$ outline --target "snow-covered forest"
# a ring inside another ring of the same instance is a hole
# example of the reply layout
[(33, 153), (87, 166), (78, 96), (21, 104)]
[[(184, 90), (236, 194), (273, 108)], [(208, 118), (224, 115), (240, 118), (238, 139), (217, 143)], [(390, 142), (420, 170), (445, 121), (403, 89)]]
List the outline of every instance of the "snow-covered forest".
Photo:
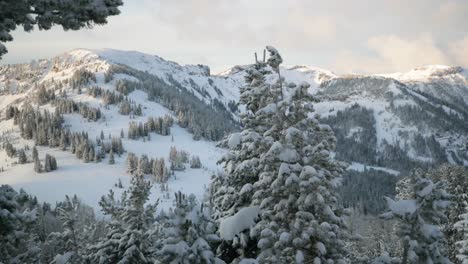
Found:
[[(365, 0), (226, 1), (34, 0), (0, 0), (0, 264), (363, 264), (468, 264), (468, 26), (468, 0), (369, 1)], [(262, 52), (251, 54), (253, 47), (272, 42)], [(310, 62), (336, 71), (303, 64)], [(101, 48), (106, 44), (118, 49)]]
[[(109, 67), (87, 53), (82, 57), (98, 71), (107, 66), (105, 74), (96, 74), (88, 70), (75, 71), (68, 79), (57, 74), (31, 89), (21, 83), (25, 69), (13, 66), (0, 69), (3, 75), (2, 124), (1, 151), (5, 154), (0, 176), (11, 177), (46, 177), (50, 174), (78, 175), (81, 168), (97, 169), (111, 186), (110, 191), (97, 194), (100, 198), (89, 204), (71, 190), (60, 200), (44, 201), (34, 187), (15, 184), (0, 186), (0, 263), (251, 263), (466, 263), (468, 259), (468, 177), (466, 167), (446, 157), (463, 157), (463, 151), (449, 153), (434, 136), (413, 138), (414, 155), (431, 155), (431, 161), (396, 155), (403, 150), (376, 135), (373, 111), (356, 104), (328, 115), (319, 112), (329, 98), (320, 93), (311, 93), (312, 85), (306, 81), (293, 82), (281, 65), (284, 60), (275, 48), (267, 45), (268, 56), (242, 68), (242, 81), (238, 81), (239, 97), (237, 105), (215, 85), (204, 87), (172, 77), (162, 77), (121, 65)], [(106, 177), (105, 171), (124, 170), (125, 177)], [(82, 160), (74, 168), (65, 163), (70, 159)], [(189, 179), (206, 183), (194, 189)], [(215, 81), (221, 86), (227, 78), (221, 78)], [(159, 148), (149, 151), (144, 144)], [(15, 82), (5, 76), (19, 76)], [(147, 99), (142, 100), (141, 92), (147, 93)], [(361, 144), (362, 148), (353, 148), (353, 144)]]

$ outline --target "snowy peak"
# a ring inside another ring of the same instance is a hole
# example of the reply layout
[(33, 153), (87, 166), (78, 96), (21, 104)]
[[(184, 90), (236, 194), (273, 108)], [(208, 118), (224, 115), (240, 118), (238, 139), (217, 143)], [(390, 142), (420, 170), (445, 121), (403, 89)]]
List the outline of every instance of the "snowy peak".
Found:
[(406, 73), (381, 74), (381, 76), (385, 76), (387, 77), (394, 78), (401, 81), (430, 81), (435, 78), (448, 78), (459, 77), (463, 79), (467, 77), (465, 69), (461, 67), (457, 66), (433, 65), (427, 65), (429, 66), (418, 67)]

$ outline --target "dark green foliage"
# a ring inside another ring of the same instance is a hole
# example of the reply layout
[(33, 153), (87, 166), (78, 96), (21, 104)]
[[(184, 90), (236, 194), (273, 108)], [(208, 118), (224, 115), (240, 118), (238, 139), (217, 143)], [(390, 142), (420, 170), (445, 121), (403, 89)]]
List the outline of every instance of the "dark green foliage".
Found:
[(11, 187), (3, 184), (0, 188), (0, 208), (1, 212), (0, 217), (0, 262), (7, 264), (12, 263), (38, 263), (40, 251), (38, 247), (37, 238), (33, 233), (35, 225), (37, 224), (36, 217), (36, 213), (34, 209), (37, 204), (37, 200), (27, 194), (22, 190), (18, 193)]
[[(376, 152), (377, 141), (375, 123), (373, 111), (355, 104), (350, 108), (346, 109), (346, 111), (338, 111), (336, 115), (321, 119), (321, 121), (331, 126), (337, 139), (337, 159), (347, 161), (352, 161), (370, 164), (376, 164), (377, 150)], [(353, 128), (358, 129), (355, 133), (351, 134), (349, 132)]]
[(57, 111), (61, 114), (79, 113), (79, 114), (83, 116), (83, 118), (88, 119), (88, 121), (94, 121), (94, 122), (98, 120), (102, 117), (102, 114), (99, 108), (91, 107), (86, 104), (81, 102), (77, 103), (72, 100), (66, 99), (57, 99), (52, 102), (52, 105), (56, 107), (56, 111)]
[(174, 121), (172, 117), (168, 115), (156, 118), (149, 117), (145, 123), (130, 122), (127, 136), (130, 139), (138, 139), (141, 137), (148, 137), (149, 133), (153, 132), (165, 136), (170, 135), (170, 129), (172, 126)]
[[(93, 86), (89, 88), (88, 89), (88, 95), (90, 95), (96, 98), (100, 97), (103, 101), (105, 105), (113, 105), (122, 102), (125, 98), (122, 94), (118, 94), (114, 92), (108, 91), (110, 90), (105, 90), (97, 86)], [(118, 90), (117, 88), (120, 82), (119, 81), (116, 85), (116, 89)]]
[(366, 215), (371, 214), (376, 215), (381, 213), (388, 207), (383, 197), (395, 197), (395, 189), (396, 183), (399, 179), (399, 177), (382, 171), (370, 168), (361, 172), (352, 170), (349, 170), (344, 173), (342, 183), (338, 189), (343, 206), (347, 208), (352, 208), (356, 211)]

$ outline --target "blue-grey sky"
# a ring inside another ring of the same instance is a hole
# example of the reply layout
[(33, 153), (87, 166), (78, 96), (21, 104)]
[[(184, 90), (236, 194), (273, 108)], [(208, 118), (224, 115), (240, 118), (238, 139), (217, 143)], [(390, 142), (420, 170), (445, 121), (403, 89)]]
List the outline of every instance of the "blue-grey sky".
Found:
[(331, 0), (325, 1), (303, 0), (125, 0), (120, 15), (109, 19), (109, 24), (85, 30), (64, 32), (59, 25), (52, 30), (26, 33), (19, 29), (13, 33), (15, 41), (6, 43), (9, 52), (0, 63), (28, 62), (32, 59), (47, 58), (75, 48), (110, 48), (142, 51), (184, 64), (205, 64), (210, 66), (213, 72), (218, 72), (233, 65), (251, 63), (254, 51), (260, 51), (266, 45), (273, 45), (280, 51), (286, 65), (305, 64), (329, 69), (337, 72), (372, 73), (407, 71), (418, 66), (432, 64), (461, 65), (468, 68), (468, 0)]

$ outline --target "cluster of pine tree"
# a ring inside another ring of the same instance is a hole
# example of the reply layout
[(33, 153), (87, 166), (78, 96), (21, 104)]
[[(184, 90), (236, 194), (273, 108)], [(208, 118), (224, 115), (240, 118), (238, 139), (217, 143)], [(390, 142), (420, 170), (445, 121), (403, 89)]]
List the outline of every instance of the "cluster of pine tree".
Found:
[(44, 146), (49, 146), (53, 147), (58, 146), (63, 129), (62, 130), (63, 117), (57, 111), (53, 114), (46, 110), (41, 113), (39, 110), (35, 110), (31, 105), (27, 104), (22, 109), (15, 112), (14, 119), (14, 124), (19, 126), (22, 138), (34, 140), (35, 145)]
[[(86, 162), (99, 162), (105, 158), (106, 153), (111, 153), (112, 161), (114, 153), (119, 155), (123, 154), (124, 150), (121, 138), (110, 138), (108, 142), (103, 139), (98, 139), (94, 142), (88, 138), (87, 132), (77, 132), (73, 133), (62, 127), (63, 118), (57, 109), (54, 115), (50, 114), (46, 109), (43, 113), (34, 109), (29, 105), (25, 105), (21, 110), (17, 109), (12, 111), (15, 124), (19, 125), (21, 136), (26, 139), (33, 139), (36, 146), (41, 146), (58, 147), (63, 150), (68, 150), (78, 158)], [(33, 159), (39, 169), (41, 165)]]
[(106, 105), (112, 105), (117, 104), (123, 101), (125, 98), (122, 94), (118, 94), (112, 91), (102, 89), (101, 87), (97, 86), (93, 86), (88, 88), (88, 95), (92, 96), (95, 98), (101, 98), (105, 106)]
[(383, 212), (387, 207), (386, 203), (383, 197), (393, 197), (396, 195), (395, 191), (396, 183), (399, 178), (398, 176), (370, 168), (370, 169), (365, 168), (362, 172), (351, 170), (344, 172), (342, 182), (338, 189), (340, 194), (341, 202), (345, 208), (350, 208), (354, 211), (365, 215), (369, 214), (373, 215), (377, 215)]
[(44, 84), (43, 84), (38, 87), (37, 88), (37, 83), (34, 88), (34, 92), (35, 90), (36, 92), (34, 95), (34, 101), (39, 105), (43, 105), (49, 102), (50, 101), (55, 99), (55, 91), (52, 89), (47, 90)]
[(142, 114), (142, 108), (141, 104), (137, 104), (129, 99), (127, 98), (124, 99), (124, 100), (120, 102), (119, 107), (119, 113), (123, 115), (128, 115), (141, 116)]
[(15, 147), (8, 141), (5, 141), (2, 143), (2, 147), (5, 151), (8, 157), (15, 157), (17, 153), (17, 151)]
[(151, 184), (139, 176), (133, 176), (129, 188), (125, 189), (120, 198), (116, 198), (113, 190), (101, 198), (100, 207), (109, 220), (98, 220), (92, 208), (83, 203), (75, 196), (67, 197), (53, 208), (48, 204), (38, 204), (37, 199), (21, 190), (19, 194), (8, 185), (0, 186), (0, 206), (4, 209), (0, 217), (0, 261), (7, 264), (14, 263), (154, 263), (180, 263), (184, 264), (199, 263), (212, 263), (220, 264), (224, 262), (218, 258), (213, 250), (220, 240), (216, 233), (217, 227), (211, 216), (211, 207), (198, 204), (193, 195), (187, 196), (176, 192), (173, 207), (167, 212), (156, 213), (157, 203), (148, 203), (151, 188)]
[(56, 170), (57, 170), (58, 167), (57, 162), (55, 157), (49, 154), (46, 154), (45, 157), (44, 162), (44, 166), (42, 166), (42, 165), (39, 158), (37, 148), (33, 147), (32, 153), (32, 157), (34, 164), (34, 170), (36, 173), (49, 172)]
[(99, 108), (92, 107), (87, 105), (87, 104), (81, 102), (77, 103), (75, 101), (67, 99), (61, 99), (63, 98), (59, 99), (56, 99), (52, 101), (52, 105), (56, 107), (56, 111), (57, 111), (61, 114), (79, 113), (81, 116), (89, 121), (94, 121), (94, 122), (98, 120), (102, 117), (102, 114)]
[(153, 132), (165, 136), (170, 135), (170, 129), (174, 122), (172, 117), (168, 115), (163, 116), (165, 117), (152, 118), (154, 117), (149, 117), (145, 123), (139, 122), (141, 123), (131, 122), (129, 123), (129, 127), (127, 135), (129, 139), (134, 139), (134, 140), (138, 139), (142, 137), (149, 137), (149, 133)]
[(210, 140), (220, 140), (226, 135), (238, 129), (238, 124), (234, 119), (232, 114), (222, 103), (217, 100), (212, 99), (212, 105), (208, 105), (190, 92), (181, 84), (176, 81), (170, 76), (168, 77), (170, 84), (159, 78), (149, 73), (135, 70), (122, 65), (114, 66), (106, 73), (106, 80), (110, 81), (114, 74), (121, 73), (136, 77), (139, 81), (120, 80), (117, 84), (117, 90), (125, 94), (137, 89), (147, 92), (149, 99), (158, 102), (172, 111), (177, 115), (179, 124), (189, 130), (194, 136), (195, 141), (202, 138)]
[(135, 87), (126, 85), (126, 82), (123, 80), (118, 80), (116, 83), (115, 87), (116, 91), (117, 91), (124, 95), (127, 95), (135, 90)]
[(85, 86), (89, 84), (92, 80), (92, 82), (96, 82), (96, 78), (95, 74), (85, 69), (80, 69), (76, 71), (75, 71), (70, 79), (66, 81), (73, 89), (80, 89)]
[(174, 146), (172, 146), (170, 150), (169, 156), (169, 160), (171, 164), (170, 166), (171, 170), (176, 171), (182, 171), (186, 169), (185, 164), (190, 162), (189, 161), (189, 153), (183, 150), (179, 150)]
[(153, 158), (149, 159), (147, 155), (142, 155), (141, 157), (137, 157), (134, 153), (128, 153), (127, 160), (127, 172), (133, 175), (140, 176), (147, 175), (151, 175), (154, 181), (158, 183), (165, 183), (168, 179), (171, 174), (170, 169), (166, 166), (164, 158)]

